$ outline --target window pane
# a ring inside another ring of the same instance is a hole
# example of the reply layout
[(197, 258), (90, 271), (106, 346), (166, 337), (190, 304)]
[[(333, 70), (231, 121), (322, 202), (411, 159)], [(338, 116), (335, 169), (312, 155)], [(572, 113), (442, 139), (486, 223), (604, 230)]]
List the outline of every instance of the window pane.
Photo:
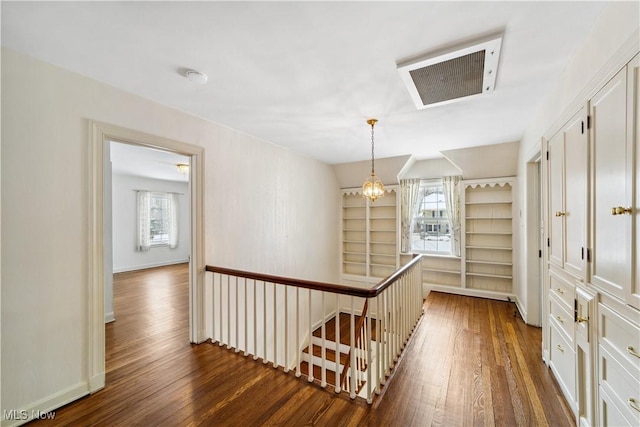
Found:
[(418, 252), (443, 253), (451, 254), (451, 236), (442, 186), (441, 184), (423, 186), (421, 189), (422, 198), (419, 204), (417, 214), (413, 221), (412, 250)]
[(169, 231), (168, 222), (168, 198), (166, 194), (154, 194), (151, 196), (150, 215), (150, 228), (151, 244), (166, 244), (169, 242), (168, 229)]

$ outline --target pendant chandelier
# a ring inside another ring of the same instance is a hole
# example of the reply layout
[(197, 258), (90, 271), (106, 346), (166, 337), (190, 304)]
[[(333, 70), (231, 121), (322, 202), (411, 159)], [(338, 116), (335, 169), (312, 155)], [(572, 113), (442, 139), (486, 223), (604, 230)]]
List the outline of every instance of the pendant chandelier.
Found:
[(371, 127), (371, 174), (369, 178), (365, 181), (362, 187), (363, 197), (370, 199), (373, 202), (379, 198), (383, 197), (385, 192), (383, 182), (375, 175), (374, 162), (374, 126), (378, 119), (370, 119), (366, 121)]

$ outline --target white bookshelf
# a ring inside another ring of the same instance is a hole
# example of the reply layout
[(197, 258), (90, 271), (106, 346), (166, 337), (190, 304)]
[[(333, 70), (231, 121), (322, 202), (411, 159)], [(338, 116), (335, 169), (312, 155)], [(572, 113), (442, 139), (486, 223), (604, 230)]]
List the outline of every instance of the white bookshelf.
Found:
[(513, 283), (513, 181), (511, 177), (502, 179), (478, 180), (469, 180), (463, 181), (464, 192), (462, 244), (463, 248), (464, 272), (463, 287), (471, 291), (508, 296), (512, 295)]
[(373, 202), (363, 198), (360, 189), (353, 189), (343, 190), (342, 199), (342, 273), (345, 278), (355, 280), (368, 278), (381, 279), (391, 275), (398, 267), (398, 219), (397, 188), (389, 185), (386, 189), (385, 196)]

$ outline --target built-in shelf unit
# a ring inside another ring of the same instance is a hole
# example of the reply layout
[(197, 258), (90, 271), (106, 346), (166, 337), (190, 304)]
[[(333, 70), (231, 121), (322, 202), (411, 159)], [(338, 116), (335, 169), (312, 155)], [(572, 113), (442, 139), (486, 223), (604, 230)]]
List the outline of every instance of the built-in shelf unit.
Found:
[(512, 295), (513, 270), (512, 265), (513, 215), (512, 178), (499, 179), (467, 180), (462, 182), (464, 189), (462, 216), (464, 220), (462, 238), (464, 269), (465, 274), (464, 283), (467, 289), (500, 294), (507, 296)]
[(360, 281), (367, 281), (385, 278), (394, 272), (398, 267), (398, 217), (397, 186), (386, 186), (385, 196), (373, 202), (363, 197), (360, 189), (348, 189), (342, 191), (342, 271), (344, 279)]

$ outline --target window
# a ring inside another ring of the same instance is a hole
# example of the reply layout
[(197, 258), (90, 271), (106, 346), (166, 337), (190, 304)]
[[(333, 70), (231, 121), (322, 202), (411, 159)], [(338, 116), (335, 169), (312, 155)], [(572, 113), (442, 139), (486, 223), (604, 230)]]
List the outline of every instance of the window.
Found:
[(165, 193), (152, 193), (150, 201), (150, 242), (151, 246), (162, 245), (167, 245), (169, 242), (169, 219), (170, 215), (169, 204), (170, 202), (169, 195)]
[(438, 253), (451, 254), (451, 232), (445, 200), (442, 183), (434, 181), (421, 184), (418, 200), (418, 205), (415, 216), (412, 221), (412, 230), (411, 249), (415, 252)]
[(178, 243), (177, 207), (178, 205), (177, 194), (173, 193), (166, 193), (143, 191), (137, 191), (137, 251), (146, 251), (155, 246), (167, 245), (171, 248), (176, 248)]

